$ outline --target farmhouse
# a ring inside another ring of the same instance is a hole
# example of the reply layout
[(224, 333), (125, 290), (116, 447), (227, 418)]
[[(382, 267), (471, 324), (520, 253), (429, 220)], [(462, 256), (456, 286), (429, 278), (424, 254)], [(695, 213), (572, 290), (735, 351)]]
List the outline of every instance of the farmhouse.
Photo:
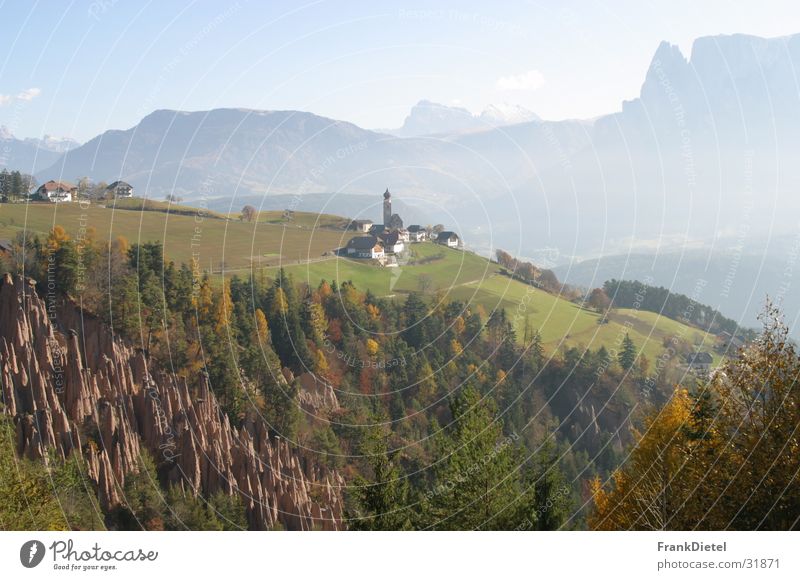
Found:
[(721, 346), (720, 344), (722, 350), (729, 350), (733, 352), (737, 351), (745, 345), (745, 342), (739, 337), (727, 331), (723, 331), (718, 335), (721, 340)]
[(409, 241), (415, 243), (426, 241), (428, 238), (428, 233), (426, 229), (419, 225), (410, 225), (407, 230), (409, 237)]
[(455, 248), (459, 246), (460, 240), (459, 236), (455, 233), (451, 231), (444, 231), (439, 233), (435, 242), (444, 245), (448, 247)]
[(77, 191), (77, 187), (69, 183), (60, 181), (50, 180), (39, 187), (35, 193), (35, 197), (43, 201), (49, 201), (54, 203), (67, 202), (72, 202)]
[(106, 191), (113, 196), (117, 198), (129, 198), (133, 197), (133, 187), (129, 184), (123, 181), (116, 181), (111, 184), (107, 186)]
[(400, 235), (396, 230), (391, 232), (382, 234), (379, 236), (387, 253), (395, 254), (403, 252), (405, 248), (404, 243), (400, 237)]
[(346, 247), (346, 253), (350, 256), (357, 258), (368, 259), (383, 259), (385, 255), (384, 248), (378, 239), (374, 236), (361, 236), (350, 239)]
[(697, 373), (704, 374), (709, 372), (713, 361), (712, 356), (707, 352), (698, 352), (690, 353), (684, 356), (684, 360), (689, 370)]

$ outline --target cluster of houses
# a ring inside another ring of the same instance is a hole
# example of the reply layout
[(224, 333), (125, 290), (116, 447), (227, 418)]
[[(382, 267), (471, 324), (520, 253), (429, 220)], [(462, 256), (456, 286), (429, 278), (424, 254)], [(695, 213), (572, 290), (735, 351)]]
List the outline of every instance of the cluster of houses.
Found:
[[(714, 364), (714, 358), (710, 352), (704, 351), (695, 351), (684, 355), (683, 360), (686, 369), (701, 377), (706, 377), (712, 372)], [(717, 336), (716, 350), (720, 355), (727, 356), (735, 355), (738, 351), (746, 345), (746, 341), (742, 337), (727, 331), (722, 331)]]
[[(54, 180), (50, 180), (38, 187), (33, 194), (31, 199), (35, 201), (45, 201), (55, 203), (70, 202), (77, 201), (78, 195), (78, 187), (66, 181)], [(115, 181), (106, 187), (106, 194), (112, 197), (121, 198), (128, 198), (133, 197), (133, 187), (128, 183), (121, 181)]]
[(713, 358), (710, 353), (703, 351), (698, 351), (685, 354), (683, 358), (685, 365), (688, 371), (692, 372), (699, 376), (707, 376), (711, 370), (713, 363)]
[(458, 248), (461, 243), (459, 236), (451, 231), (444, 231), (433, 233), (423, 226), (417, 225), (411, 225), (405, 228), (402, 220), (398, 214), (393, 214), (391, 210), (391, 195), (388, 188), (383, 195), (383, 211), (384, 223), (377, 224), (367, 219), (352, 220), (350, 228), (367, 235), (354, 237), (350, 240), (345, 248), (345, 253), (349, 256), (354, 258), (378, 260), (384, 265), (391, 266), (398, 265), (395, 256), (404, 252), (407, 244), (423, 242), (432, 239), (437, 243), (453, 248)]

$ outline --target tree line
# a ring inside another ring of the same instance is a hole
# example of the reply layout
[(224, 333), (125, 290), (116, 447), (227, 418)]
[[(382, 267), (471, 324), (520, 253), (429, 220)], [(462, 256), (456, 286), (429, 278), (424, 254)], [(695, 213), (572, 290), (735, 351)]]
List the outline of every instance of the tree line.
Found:
[(647, 311), (658, 313), (673, 319), (694, 325), (706, 331), (716, 334), (726, 331), (743, 339), (752, 337), (754, 333), (745, 329), (741, 329), (735, 321), (725, 317), (710, 306), (698, 303), (688, 296), (672, 292), (665, 288), (648, 285), (638, 281), (632, 281), (611, 279), (604, 283), (603, 290), (611, 301), (613, 306), (619, 308), (636, 308)]
[(32, 175), (26, 174), (16, 170), (10, 171), (3, 169), (0, 173), (0, 201), (6, 202), (16, 200), (25, 197), (38, 184)]

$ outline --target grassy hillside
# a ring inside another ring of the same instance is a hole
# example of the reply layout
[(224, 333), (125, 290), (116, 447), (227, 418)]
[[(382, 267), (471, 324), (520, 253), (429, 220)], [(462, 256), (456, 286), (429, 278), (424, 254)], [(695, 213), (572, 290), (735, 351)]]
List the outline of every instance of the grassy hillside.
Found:
[[(596, 348), (603, 344), (609, 349), (616, 349), (627, 331), (652, 362), (662, 353), (665, 339), (676, 335), (683, 341), (711, 351), (714, 339), (701, 331), (654, 313), (622, 309), (612, 311), (607, 324), (599, 324), (599, 314), (501, 274), (499, 266), (473, 253), (445, 248), (432, 243), (411, 244), (407, 257), (398, 268), (381, 268), (366, 261), (335, 257), (332, 250), (344, 245), (355, 234), (341, 229), (347, 222), (346, 218), (296, 212), (291, 221), (285, 221), (282, 212), (260, 212), (257, 223), (246, 223), (198, 208), (178, 207), (180, 214), (161, 206), (149, 206), (147, 211), (95, 207), (83, 208), (76, 204), (2, 204), (0, 208), (0, 238), (12, 238), (23, 229), (46, 233), (55, 223), (61, 225), (74, 237), (81, 227), (94, 227), (99, 240), (123, 236), (133, 243), (144, 241), (163, 241), (168, 259), (188, 263), (194, 254), (203, 270), (212, 267), (216, 274), (223, 263), (227, 272), (246, 275), (252, 264), (270, 269), (284, 265), (296, 280), (315, 285), (322, 279), (341, 281), (352, 280), (359, 288), (369, 289), (378, 296), (401, 297), (411, 291), (423, 291), (429, 295), (442, 294), (445, 299), (456, 299), (483, 307), (487, 313), (504, 307), (521, 337), (526, 327), (540, 330), (546, 347), (550, 350), (577, 345)], [(138, 207), (132, 200), (124, 200), (123, 207)]]
[(136, 197), (115, 199), (102, 204), (108, 208), (120, 210), (145, 211), (165, 212), (177, 215), (189, 215), (193, 216), (200, 212), (207, 217), (213, 217), (221, 219), (225, 219), (226, 215), (203, 208), (162, 201)]
[(168, 213), (164, 207), (151, 206), (145, 211), (134, 210), (138, 200), (121, 200), (119, 206), (106, 208), (95, 206), (82, 208), (79, 204), (51, 204), (41, 203), (0, 205), (0, 238), (14, 238), (18, 232), (25, 230), (44, 233), (57, 224), (65, 228), (72, 237), (76, 236), (82, 228), (94, 228), (97, 239), (106, 241), (123, 235), (131, 243), (162, 240), (167, 258), (179, 262), (191, 263), (193, 256), (204, 270), (211, 266), (216, 273), (224, 266), (228, 272), (246, 272), (253, 264), (267, 266), (281, 263), (292, 264), (325, 258), (324, 254), (330, 252), (346, 243), (354, 233), (325, 228), (314, 228), (302, 223), (313, 223), (313, 218), (297, 213), (295, 221), (285, 223), (244, 223), (201, 208), (189, 208), (173, 205)]
[(322, 278), (339, 282), (351, 280), (360, 288), (369, 288), (379, 296), (397, 296), (422, 289), (421, 281), (427, 278), (430, 282), (427, 294), (443, 293), (445, 299), (455, 299), (475, 305), (481, 305), (487, 313), (503, 308), (514, 323), (520, 338), (524, 336), (526, 324), (530, 330), (539, 329), (545, 346), (551, 351), (570, 346), (616, 349), (628, 332), (635, 344), (652, 362), (663, 352), (665, 340), (676, 336), (684, 342), (711, 351), (716, 338), (700, 330), (651, 312), (623, 309), (614, 310), (608, 317), (608, 323), (600, 324), (600, 314), (501, 274), (499, 266), (475, 254), (441, 247), (431, 243), (411, 245), (413, 256), (409, 263), (398, 268), (379, 268), (357, 260), (340, 259), (287, 268), (296, 279), (315, 284)]

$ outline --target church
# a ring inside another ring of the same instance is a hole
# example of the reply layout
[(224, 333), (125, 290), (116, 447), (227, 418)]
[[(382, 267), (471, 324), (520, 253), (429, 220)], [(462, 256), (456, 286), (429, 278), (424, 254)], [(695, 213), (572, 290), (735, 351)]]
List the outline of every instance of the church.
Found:
[(396, 255), (405, 252), (405, 245), (409, 240), (409, 233), (405, 230), (402, 218), (396, 213), (392, 213), (392, 205), (391, 194), (387, 188), (383, 195), (383, 224), (374, 224), (369, 220), (354, 220), (351, 224), (351, 228), (361, 232), (367, 232), (371, 235), (352, 238), (344, 250), (350, 257), (376, 259), (383, 263), (387, 254)]
[(398, 214), (392, 212), (391, 194), (387, 188), (383, 195), (384, 200), (383, 203), (383, 224), (386, 229), (390, 231), (396, 231), (403, 230), (403, 222)]

